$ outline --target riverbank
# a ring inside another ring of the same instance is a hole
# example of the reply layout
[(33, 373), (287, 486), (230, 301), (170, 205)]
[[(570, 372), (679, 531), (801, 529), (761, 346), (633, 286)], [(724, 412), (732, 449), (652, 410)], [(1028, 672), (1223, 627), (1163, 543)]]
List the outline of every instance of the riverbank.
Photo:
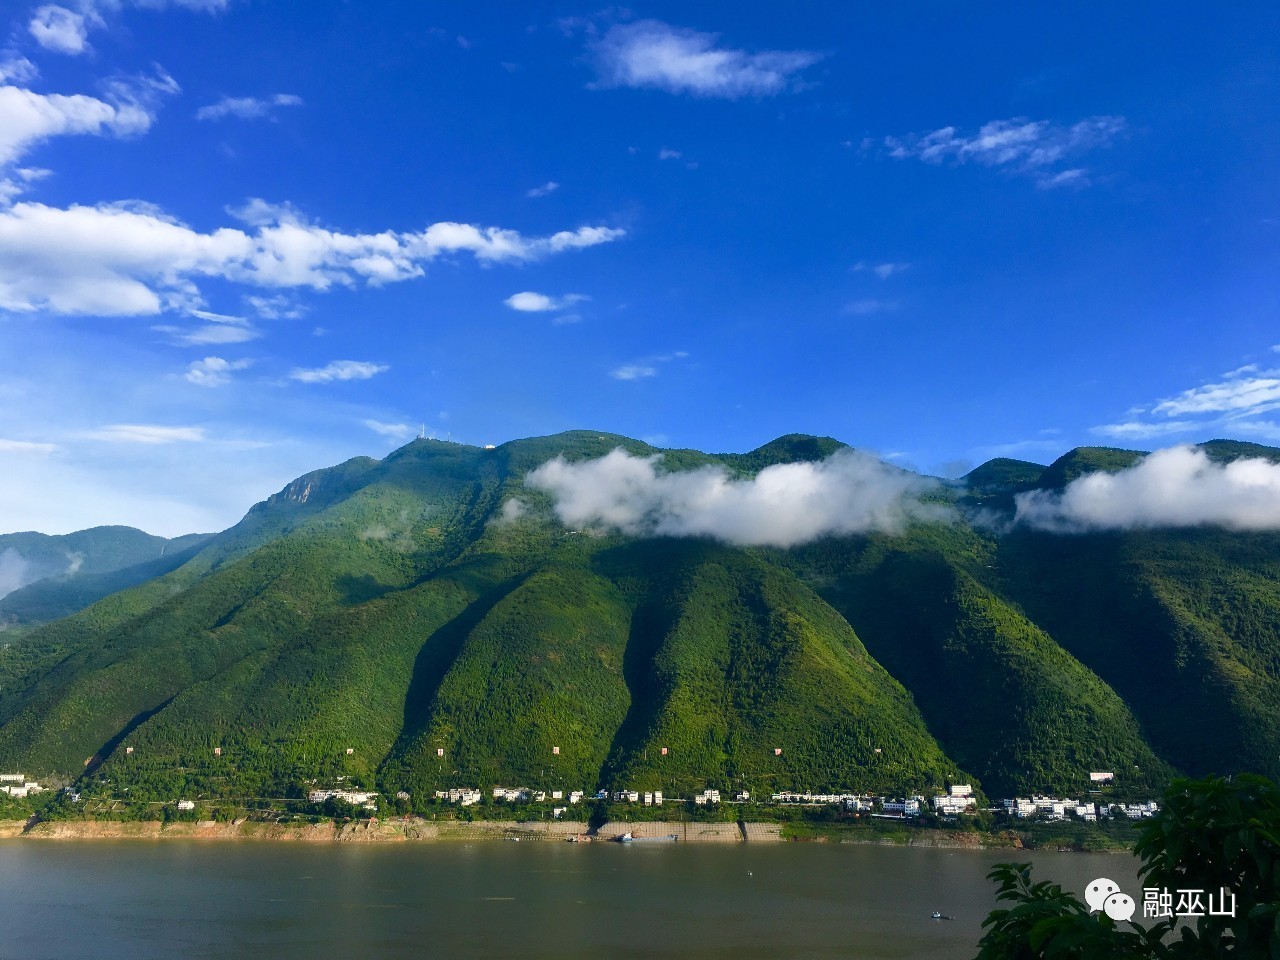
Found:
[[(676, 837), (683, 844), (794, 843), (848, 844), (941, 849), (1028, 849), (1025, 838), (1011, 831), (996, 833), (915, 829), (887, 833), (862, 829), (828, 829), (820, 831), (799, 831), (778, 823), (709, 823), (673, 821), (609, 822), (590, 832), (582, 822), (552, 821), (436, 821), (413, 818), (311, 823), (276, 823), (246, 820), (174, 822), (146, 821), (44, 821), (30, 825), (25, 821), (0, 821), (0, 840), (64, 841), (125, 840), (267, 841), (309, 844), (346, 843), (383, 843), (509, 840), (514, 841), (567, 841), (610, 842), (629, 832), (635, 839)], [(1115, 847), (1117, 852), (1128, 852), (1126, 847)]]
[(208, 821), (162, 823), (158, 821), (47, 821), (28, 826), (24, 821), (0, 821), (0, 839), (67, 841), (75, 840), (174, 839), (201, 840), (263, 840), (307, 843), (510, 840), (538, 840), (567, 841), (577, 836), (597, 842), (615, 840), (628, 831), (636, 839), (674, 836), (684, 843), (780, 842), (783, 838), (780, 824), (701, 823), (657, 821), (639, 823), (611, 822), (590, 833), (583, 823), (556, 821), (435, 821), (415, 819), (355, 820), (347, 823), (285, 824), (240, 820), (228, 822)]

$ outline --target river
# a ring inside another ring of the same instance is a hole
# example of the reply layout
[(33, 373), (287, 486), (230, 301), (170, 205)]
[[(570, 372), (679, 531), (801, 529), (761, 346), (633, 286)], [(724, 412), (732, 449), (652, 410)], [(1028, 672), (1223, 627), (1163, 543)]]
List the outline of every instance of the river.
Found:
[[(0, 843), (0, 956), (28, 959), (78, 957), (130, 960), (212, 958), (391, 960), (402, 958), (676, 958), (743, 960), (790, 958), (944, 958), (960, 960), (974, 956), (981, 922), (996, 903), (986, 874), (993, 864), (1013, 859), (1032, 860), (1036, 877), (1056, 880), (1079, 894), (1096, 876), (1107, 876), (1140, 901), (1135, 860), (1125, 855), (1060, 854), (1009, 850), (949, 850), (829, 844), (771, 844), (698, 847), (538, 842), (300, 845), (245, 842), (61, 842), (25, 840)], [(935, 909), (956, 919), (932, 920)]]

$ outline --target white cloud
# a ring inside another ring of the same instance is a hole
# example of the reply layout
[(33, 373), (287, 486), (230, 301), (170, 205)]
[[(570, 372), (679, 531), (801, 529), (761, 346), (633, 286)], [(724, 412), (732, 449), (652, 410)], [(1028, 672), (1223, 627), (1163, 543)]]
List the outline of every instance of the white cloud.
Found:
[(1193, 421), (1146, 422), (1134, 420), (1102, 425), (1092, 428), (1091, 432), (1100, 435), (1122, 440), (1140, 440), (1160, 436), (1167, 436), (1187, 433), (1202, 428), (1203, 424)]
[(797, 86), (796, 74), (822, 59), (822, 54), (806, 51), (763, 51), (755, 53), (718, 46), (719, 35), (673, 26), (654, 19), (613, 26), (592, 46), (599, 74), (598, 87), (624, 87), (661, 89), (671, 93), (720, 98), (773, 95)]
[(509, 308), (522, 312), (548, 312), (562, 310), (573, 305), (591, 299), (584, 294), (572, 293), (557, 297), (531, 291), (524, 291), (512, 295), (503, 301)]
[[(1160, 401), (1153, 408), (1153, 413), (1174, 416), (1187, 414), (1230, 413), (1254, 410), (1280, 402), (1280, 377), (1276, 376), (1280, 371), (1266, 371), (1264, 375), (1249, 377), (1233, 377), (1223, 382), (1207, 384), (1187, 390), (1174, 397)], [(1235, 372), (1251, 372), (1255, 368)]]
[(554, 181), (549, 181), (542, 185), (531, 189), (526, 192), (526, 196), (530, 198), (540, 198), (546, 196), (559, 189), (560, 184)]
[(387, 423), (372, 419), (364, 419), (363, 424), (371, 430), (380, 435), (392, 439), (403, 439), (413, 436), (415, 431), (412, 426), (402, 423)]
[(20, 552), (10, 547), (0, 553), (0, 599), (36, 579), (30, 572), (30, 565)]
[(266, 319), (297, 319), (305, 315), (307, 308), (284, 295), (276, 295), (271, 297), (253, 296), (245, 296), (245, 301), (252, 307), (259, 317)]
[(1031, 121), (1026, 118), (992, 121), (982, 126), (975, 135), (964, 136), (952, 125), (921, 136), (913, 135), (904, 138), (888, 137), (884, 141), (892, 156), (899, 159), (916, 158), (931, 164), (974, 162), (986, 166), (1003, 168), (1033, 176), (1041, 187), (1084, 185), (1088, 182), (1086, 169), (1077, 167), (1065, 170), (1052, 170), (1053, 166), (1070, 157), (1108, 146), (1126, 130), (1126, 123), (1123, 117), (1106, 115), (1087, 118), (1069, 126), (1046, 121)]
[(294, 370), (290, 375), (291, 379), (306, 383), (326, 383), (336, 381), (365, 380), (388, 370), (389, 366), (363, 361), (339, 360), (330, 363), (323, 367), (310, 369), (300, 368)]
[(79, 0), (73, 9), (57, 4), (47, 4), (36, 8), (28, 25), (28, 33), (46, 50), (72, 55), (79, 55), (91, 49), (87, 37), (90, 29), (100, 29), (106, 26), (105, 13), (116, 13), (125, 5), (159, 11), (171, 6), (196, 11), (215, 13), (225, 10), (230, 0)]
[(247, 325), (210, 324), (186, 329), (170, 325), (157, 325), (152, 327), (153, 330), (167, 334), (174, 344), (189, 346), (203, 346), (224, 345), (248, 342), (262, 336), (262, 331)]
[(28, 30), (40, 46), (47, 50), (76, 56), (88, 49), (87, 35), (90, 25), (101, 25), (101, 20), (90, 6), (86, 12), (78, 12), (59, 5), (43, 5), (36, 9), (28, 25)]
[(1115, 474), (1092, 473), (1072, 481), (1062, 492), (1034, 491), (1017, 495), (1017, 521), (1043, 529), (1065, 532), (1088, 530), (1202, 526), (1218, 526), (1233, 530), (1280, 530), (1280, 466), (1261, 459), (1243, 459), (1224, 464), (1213, 463), (1204, 452), (1188, 445), (1157, 451), (1130, 468)]
[(0, 83), (11, 84), (23, 84), (33, 82), (38, 75), (38, 70), (32, 62), (25, 57), (15, 55), (0, 61)]
[(626, 381), (646, 378), (656, 376), (657, 368), (651, 365), (639, 364), (626, 364), (611, 371), (610, 376), (616, 379)]
[(27, 191), (30, 185), (49, 176), (52, 171), (41, 168), (31, 168), (19, 168), (12, 171), (13, 176), (0, 178), (0, 207), (9, 204), (18, 196)]
[(676, 159), (680, 159), (683, 155), (681, 151), (676, 150), (664, 147), (661, 147), (658, 152), (658, 159), (663, 160)]
[(1199, 385), (1150, 405), (1136, 407), (1127, 412), (1125, 421), (1093, 427), (1093, 432), (1114, 438), (1134, 439), (1200, 432), (1243, 433), (1275, 439), (1280, 426), (1257, 418), (1280, 407), (1280, 369), (1261, 369), (1257, 364), (1249, 364), (1223, 374), (1218, 381)]
[(521, 500), (513, 498), (504, 502), (498, 514), (489, 521), (488, 526), (499, 528), (515, 523), (528, 513), (528, 506)]
[(85, 436), (90, 439), (118, 443), (145, 444), (149, 445), (182, 442), (201, 442), (206, 439), (204, 429), (199, 427), (180, 426), (176, 427), (147, 424), (114, 424), (89, 432)]
[(219, 120), (231, 117), (242, 119), (257, 119), (272, 116), (275, 107), (301, 106), (303, 102), (300, 97), (290, 94), (276, 94), (266, 98), (246, 97), (237, 98), (226, 97), (213, 104), (202, 107), (195, 113), (195, 118), (202, 121)]
[(688, 358), (688, 353), (684, 351), (675, 351), (665, 354), (653, 355), (635, 362), (617, 367), (610, 372), (610, 376), (617, 380), (630, 381), (653, 377), (658, 374), (660, 365)]
[(1082, 168), (1072, 168), (1052, 174), (1047, 174), (1037, 177), (1037, 186), (1041, 189), (1050, 189), (1067, 186), (1076, 187), (1088, 186), (1091, 182), (1086, 170)]
[(185, 375), (186, 380), (199, 386), (214, 387), (225, 385), (231, 382), (231, 373), (248, 368), (253, 362), (248, 360), (229, 361), (221, 357), (211, 356), (190, 364)]
[(525, 478), (529, 486), (549, 492), (556, 500), (555, 510), (562, 522), (571, 527), (599, 527), (639, 536), (709, 536), (732, 544), (789, 547), (829, 536), (879, 531), (898, 532), (914, 519), (936, 519), (947, 516), (942, 508), (921, 503), (920, 497), (935, 487), (933, 482), (889, 466), (863, 453), (844, 450), (821, 462), (776, 465), (765, 468), (754, 479), (734, 480), (721, 468), (709, 467), (691, 471), (659, 473), (660, 455), (637, 457), (618, 449), (603, 458), (572, 464), (559, 457), (540, 466)]
[(0, 308), (20, 312), (43, 310), (61, 314), (146, 315), (169, 309), (188, 311), (201, 306), (196, 278), (215, 277), (257, 287), (329, 289), (335, 285), (353, 287), (361, 281), (375, 285), (422, 276), (424, 263), (452, 254), (469, 253), (483, 263), (535, 260), (553, 254), (609, 242), (625, 235), (624, 230), (602, 227), (583, 227), (542, 237), (526, 237), (513, 230), (447, 222), (433, 224), (418, 233), (345, 234), (308, 223), (291, 210), (255, 201), (240, 212), (254, 221), (251, 231), (225, 227), (204, 234), (154, 208), (136, 203), (59, 208), (24, 202), (0, 211)]
[(111, 88), (111, 102), (85, 95), (40, 94), (15, 86), (0, 86), (0, 167), (13, 163), (35, 146), (51, 137), (80, 134), (122, 137), (144, 133), (154, 120), (153, 109), (155, 94), (168, 91), (154, 86), (158, 81), (116, 82)]
[(13, 440), (0, 438), (0, 455), (26, 455), (45, 456), (58, 450), (58, 445), (51, 443)]
[(869, 271), (874, 273), (878, 278), (885, 280), (908, 269), (910, 264), (906, 263), (886, 262), (875, 264), (869, 264), (865, 262), (858, 262), (853, 268), (855, 272)]

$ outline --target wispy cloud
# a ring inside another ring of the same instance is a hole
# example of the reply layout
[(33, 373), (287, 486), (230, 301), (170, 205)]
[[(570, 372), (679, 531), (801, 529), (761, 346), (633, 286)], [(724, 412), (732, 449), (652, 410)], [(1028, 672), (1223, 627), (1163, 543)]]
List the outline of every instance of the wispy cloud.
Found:
[(178, 85), (166, 74), (159, 72), (153, 76), (114, 81), (108, 84), (105, 99), (84, 95), (40, 94), (18, 86), (0, 86), (0, 168), (16, 161), (40, 143), (54, 137), (72, 135), (89, 135), (123, 137), (145, 133), (154, 121), (159, 97), (178, 92)]
[(1202, 526), (1217, 526), (1235, 530), (1280, 530), (1280, 466), (1263, 459), (1243, 459), (1224, 464), (1212, 462), (1202, 450), (1183, 445), (1152, 453), (1134, 466), (1114, 474), (1095, 472), (1072, 481), (1062, 492), (1034, 491), (1017, 495), (1017, 522), (1044, 529), (1063, 532), (1088, 530)]
[(26, 57), (11, 55), (0, 61), (0, 83), (11, 84), (27, 84), (38, 78), (39, 72), (35, 65)]
[(263, 336), (261, 331), (249, 325), (208, 324), (190, 328), (184, 328), (172, 325), (158, 325), (151, 327), (155, 331), (166, 334), (172, 343), (187, 346), (208, 346), (225, 345), (248, 342)]
[(364, 361), (338, 360), (319, 368), (297, 368), (290, 373), (290, 379), (305, 383), (327, 383), (337, 381), (366, 380), (389, 369), (387, 365), (378, 364)]
[(1129, 410), (1126, 420), (1093, 427), (1093, 433), (1112, 438), (1134, 440), (1219, 431), (1270, 437), (1272, 432), (1280, 432), (1280, 426), (1259, 418), (1280, 407), (1280, 369), (1267, 369), (1251, 364), (1225, 373), (1215, 381), (1192, 387), (1148, 405)]
[(366, 427), (381, 436), (396, 440), (402, 440), (413, 436), (415, 432), (414, 428), (410, 425), (402, 423), (388, 423), (379, 421), (375, 419), (366, 419), (362, 421)]
[(202, 107), (195, 112), (195, 119), (205, 121), (214, 121), (228, 118), (249, 119), (273, 118), (275, 108), (300, 106), (304, 103), (301, 97), (291, 94), (276, 94), (265, 98), (249, 97), (225, 97), (215, 103)]
[(102, 427), (84, 435), (89, 439), (117, 443), (154, 445), (181, 442), (203, 442), (206, 438), (204, 429), (200, 427), (186, 426), (168, 426), (148, 424), (115, 424)]
[(658, 159), (663, 160), (680, 159), (683, 155), (681, 151), (665, 147), (661, 147), (658, 152)]
[(273, 320), (280, 319), (297, 319), (305, 315), (307, 311), (307, 307), (284, 295), (278, 295), (267, 297), (250, 295), (244, 298), (245, 302), (251, 306), (257, 315), (263, 319)]
[(145, 315), (173, 309), (183, 312), (202, 307), (196, 279), (207, 276), (258, 287), (328, 289), (334, 286), (379, 285), (423, 276), (425, 264), (439, 258), (468, 253), (482, 263), (531, 261), (616, 240), (626, 234), (620, 229), (590, 225), (541, 237), (527, 237), (513, 230), (449, 222), (436, 223), (417, 233), (346, 234), (307, 221), (290, 208), (255, 201), (238, 211), (250, 229), (224, 227), (208, 233), (197, 231), (153, 207), (135, 203), (60, 208), (25, 202), (0, 211), (0, 308), (24, 313), (41, 310), (62, 314)]
[(926, 134), (884, 138), (891, 156), (898, 159), (915, 158), (934, 165), (948, 163), (962, 164), (970, 162), (1031, 176), (1041, 187), (1084, 186), (1090, 182), (1084, 167), (1056, 169), (1065, 160), (1112, 144), (1127, 129), (1124, 117), (1103, 115), (1088, 118), (1071, 125), (1017, 118), (988, 122), (973, 135), (965, 135), (952, 125)]
[(542, 185), (528, 190), (525, 195), (529, 198), (539, 198), (544, 197), (554, 192), (559, 189), (560, 184), (554, 181), (548, 181)]
[(821, 462), (773, 465), (748, 480), (731, 479), (724, 469), (710, 467), (692, 471), (660, 472), (661, 456), (637, 457), (619, 449), (599, 459), (571, 464), (559, 457), (530, 472), (525, 484), (552, 494), (560, 521), (571, 527), (597, 527), (633, 535), (710, 537), (734, 544), (788, 547), (829, 536), (871, 532), (899, 532), (915, 519), (937, 519), (946, 515), (944, 508), (920, 501), (936, 483), (890, 466), (864, 453), (844, 450)]
[(627, 364), (618, 367), (611, 371), (610, 376), (618, 380), (628, 381), (657, 376), (657, 367), (647, 364)]
[(224, 386), (232, 381), (231, 373), (245, 369), (252, 365), (252, 360), (229, 361), (215, 356), (210, 356), (190, 364), (184, 377), (187, 381), (199, 386), (208, 387)]
[(591, 45), (599, 74), (595, 87), (657, 88), (671, 93), (716, 98), (775, 95), (797, 86), (797, 74), (822, 59), (822, 54), (809, 51), (770, 51), (750, 52), (721, 45), (719, 35), (673, 26), (654, 19), (615, 25)]
[(673, 361), (688, 358), (688, 353), (684, 351), (677, 351), (669, 353), (651, 356), (637, 361), (619, 366), (610, 371), (610, 376), (614, 379), (624, 381), (633, 381), (657, 376), (659, 372), (659, 366)]
[(894, 302), (871, 298), (864, 298), (847, 303), (841, 312), (856, 316), (867, 316), (895, 309), (896, 305)]
[(0, 455), (10, 455), (19, 456), (28, 455), (43, 456), (51, 454), (59, 449), (57, 444), (45, 442), (24, 441), (0, 438)]
[(174, 7), (206, 12), (220, 12), (227, 7), (229, 0), (78, 0), (74, 9), (58, 4), (46, 4), (35, 8), (28, 23), (28, 31), (40, 46), (49, 51), (72, 55), (84, 54), (91, 49), (88, 39), (89, 30), (103, 29), (107, 24), (105, 14), (118, 12), (124, 5), (156, 10)]
[(903, 262), (884, 262), (875, 264), (859, 261), (853, 268), (855, 272), (869, 271), (882, 280), (886, 280), (895, 275), (904, 272), (909, 268), (910, 264)]
[(589, 300), (589, 296), (583, 294), (573, 293), (567, 294), (557, 297), (531, 291), (524, 291), (512, 295), (504, 300), (504, 304), (514, 310), (521, 312), (551, 312), (565, 309), (577, 303)]

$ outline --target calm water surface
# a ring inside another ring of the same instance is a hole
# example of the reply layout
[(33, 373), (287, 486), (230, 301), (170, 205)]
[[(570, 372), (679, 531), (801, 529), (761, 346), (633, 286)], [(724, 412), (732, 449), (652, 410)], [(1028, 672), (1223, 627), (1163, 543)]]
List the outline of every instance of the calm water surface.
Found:
[[(994, 897), (985, 875), (994, 863), (1017, 858), (1034, 861), (1037, 875), (1081, 892), (1088, 881), (1104, 875), (1136, 891), (1136, 862), (1128, 856), (887, 848), (855, 845), (798, 844), (718, 847), (583, 845), (550, 842), (299, 847), (281, 844), (156, 842), (17, 843), (0, 843), (0, 956), (27, 958), (273, 958), (487, 958), (669, 958), (970, 958)], [(931, 921), (934, 909), (958, 919)]]

